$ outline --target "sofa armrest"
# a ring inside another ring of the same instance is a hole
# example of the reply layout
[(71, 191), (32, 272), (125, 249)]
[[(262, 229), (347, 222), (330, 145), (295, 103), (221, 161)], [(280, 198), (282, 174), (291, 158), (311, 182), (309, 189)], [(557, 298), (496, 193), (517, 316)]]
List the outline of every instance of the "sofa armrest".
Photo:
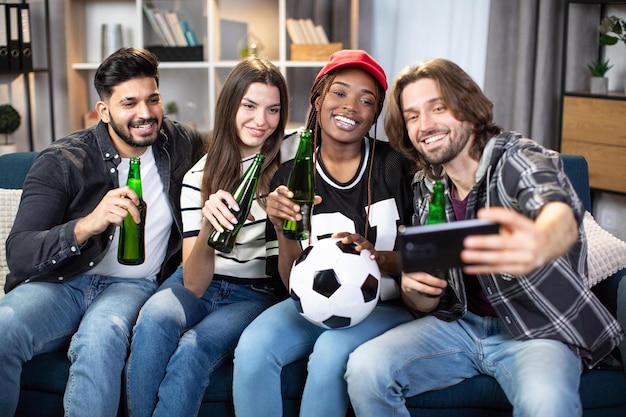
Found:
[[(620, 277), (617, 290), (617, 297), (616, 316), (618, 320), (624, 329), (626, 329), (626, 269), (623, 269), (614, 274)], [(626, 362), (626, 339), (623, 339), (620, 345), (620, 351), (623, 362)]]
[(17, 189), (21, 189), (25, 178), (30, 168), (38, 154), (35, 150), (28, 152), (19, 152), (8, 154), (0, 155), (0, 188)]

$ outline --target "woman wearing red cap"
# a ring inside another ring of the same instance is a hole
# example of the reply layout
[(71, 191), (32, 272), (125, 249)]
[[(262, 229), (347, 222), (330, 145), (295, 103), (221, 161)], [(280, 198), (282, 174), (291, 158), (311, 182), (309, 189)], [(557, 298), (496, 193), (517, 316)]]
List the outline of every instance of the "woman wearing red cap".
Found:
[[(397, 226), (410, 223), (412, 211), (411, 164), (386, 143), (369, 137), (368, 132), (375, 124), (382, 109), (387, 85), (384, 70), (368, 53), (358, 50), (344, 50), (333, 54), (318, 75), (311, 90), (307, 128), (313, 132), (316, 145), (316, 166), (315, 185), (318, 196), (312, 215), (311, 244), (325, 236), (343, 237), (345, 243), (357, 242), (357, 249), (370, 249), (375, 255), (384, 278), (401, 273), (396, 248)], [(345, 417), (348, 406), (347, 388), (343, 378), (349, 354), (359, 345), (393, 327), (413, 319), (398, 297), (385, 301), (380, 301), (372, 313), (361, 323), (349, 328), (325, 330), (302, 317), (289, 299), (275, 305), (256, 318), (244, 331), (236, 348), (233, 392), (236, 416), (273, 417), (282, 416), (281, 369), (291, 362), (308, 357), (308, 375), (301, 403), (300, 416)], [(291, 161), (282, 165), (275, 175), (267, 201), (268, 229), (266, 233), (268, 245), (272, 244), (270, 235), (275, 232), (279, 251), (276, 261), (283, 283), (288, 288), (290, 271), (294, 260), (303, 250), (301, 242), (287, 239), (282, 234), (283, 219), (295, 220), (300, 207), (292, 201), (293, 193), (285, 186), (292, 166)]]

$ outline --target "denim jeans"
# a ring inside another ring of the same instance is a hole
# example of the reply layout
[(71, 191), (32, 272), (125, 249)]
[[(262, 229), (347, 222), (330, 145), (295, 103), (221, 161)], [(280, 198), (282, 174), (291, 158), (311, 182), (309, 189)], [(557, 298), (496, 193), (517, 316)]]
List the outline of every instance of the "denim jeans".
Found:
[(126, 386), (129, 416), (134, 417), (163, 416), (171, 417), (196, 416), (206, 388), (209, 384), (211, 375), (225, 360), (231, 360), (233, 351), (243, 329), (260, 313), (274, 302), (274, 293), (270, 287), (236, 284), (218, 280), (212, 282), (202, 298), (197, 297), (183, 285), (182, 267), (178, 269), (144, 305), (134, 328), (130, 354), (126, 369)]
[(409, 416), (404, 398), (428, 391), (446, 388), (478, 374), (490, 375), (498, 381), (513, 406), (515, 417), (573, 417), (583, 415), (578, 391), (583, 362), (562, 342), (544, 339), (517, 341), (510, 337), (497, 318), (477, 316), (469, 312), (463, 319), (453, 322), (446, 322), (430, 316), (401, 325), (362, 345), (351, 354), (346, 375), (350, 399), (357, 416)]
[(399, 302), (379, 303), (368, 317), (356, 326), (344, 329), (326, 330), (308, 321), (299, 314), (290, 298), (265, 311), (246, 328), (235, 351), (233, 393), (235, 410), (237, 417), (273, 417), (282, 415), (281, 372), (283, 367), (299, 359), (308, 357), (308, 374), (301, 404), (300, 416), (345, 417), (348, 404), (348, 395), (343, 377), (349, 353), (362, 343), (401, 323), (411, 320), (413, 316)]
[(157, 283), (150, 280), (108, 277), (93, 275), (82, 275), (60, 283), (32, 282), (19, 285), (0, 300), (0, 393), (0, 416), (13, 416), (18, 403), (22, 365), (37, 354), (67, 348), (69, 342), (68, 356), (71, 362), (64, 398), (65, 417), (97, 416), (110, 417), (117, 415), (120, 398), (122, 372), (126, 359), (131, 331), (141, 306), (156, 289)]

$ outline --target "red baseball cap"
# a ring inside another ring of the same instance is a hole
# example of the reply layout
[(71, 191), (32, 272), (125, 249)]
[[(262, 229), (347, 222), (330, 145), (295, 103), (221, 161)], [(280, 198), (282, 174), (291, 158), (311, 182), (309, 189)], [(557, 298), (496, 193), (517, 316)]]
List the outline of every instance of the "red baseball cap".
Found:
[(326, 65), (321, 69), (316, 78), (316, 80), (327, 74), (343, 68), (356, 68), (364, 70), (372, 76), (383, 88), (386, 92), (388, 86), (385, 72), (378, 62), (366, 52), (362, 50), (353, 50), (346, 49), (333, 53), (330, 57)]

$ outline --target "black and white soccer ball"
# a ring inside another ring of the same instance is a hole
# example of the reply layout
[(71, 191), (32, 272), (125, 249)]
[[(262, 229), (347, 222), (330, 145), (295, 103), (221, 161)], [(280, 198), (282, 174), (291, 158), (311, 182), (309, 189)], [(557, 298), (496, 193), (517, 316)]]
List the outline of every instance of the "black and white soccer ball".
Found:
[(380, 271), (375, 260), (370, 259), (370, 252), (366, 250), (357, 253), (354, 244), (345, 245), (338, 239), (327, 238), (307, 247), (294, 262), (290, 275), (290, 295), (301, 315), (309, 321), (326, 329), (346, 328), (356, 325), (368, 316), (377, 304), (380, 291)]

